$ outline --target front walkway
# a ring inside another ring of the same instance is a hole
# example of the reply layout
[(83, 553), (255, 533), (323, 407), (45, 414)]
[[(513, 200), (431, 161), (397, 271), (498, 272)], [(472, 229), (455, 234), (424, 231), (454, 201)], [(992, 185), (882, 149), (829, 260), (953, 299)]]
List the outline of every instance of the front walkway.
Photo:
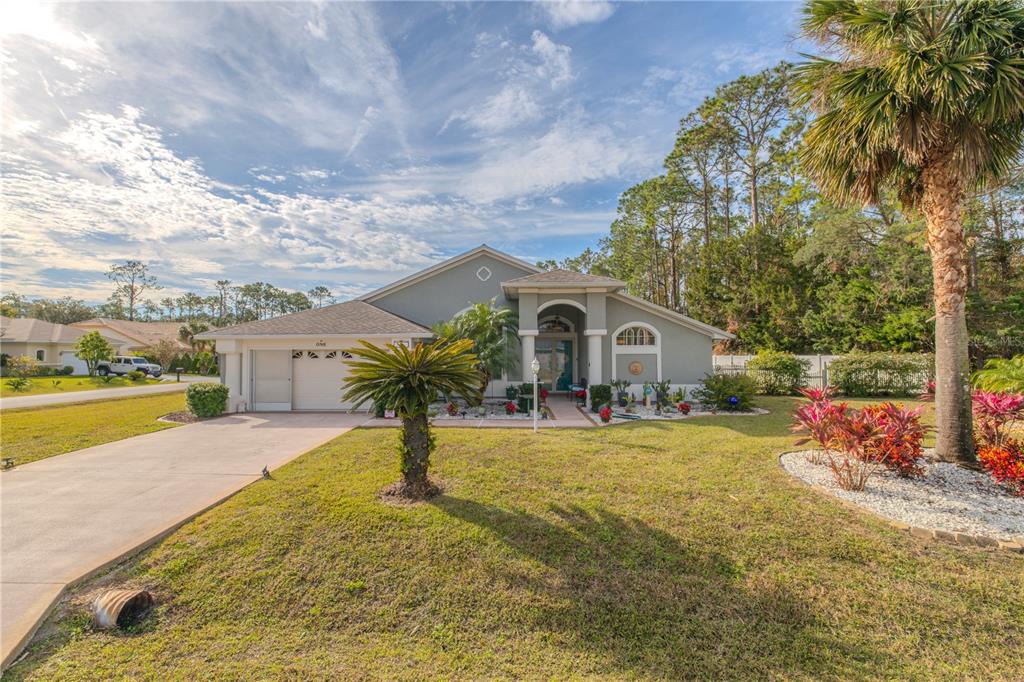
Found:
[(144, 386), (104, 389), (92, 389), (62, 393), (45, 394), (32, 396), (10, 397), (0, 400), (0, 410), (34, 407), (131, 397), (170, 393), (184, 391), (187, 387), (189, 382), (183, 380), (181, 383), (169, 382)]
[(262, 467), (276, 468), (307, 451), (367, 421), (366, 414), (322, 413), (279, 413), (234, 415), (130, 438), (30, 463), (0, 474), (0, 530), (2, 541), (0, 568), (0, 649), (4, 668), (13, 660), (68, 585), (83, 579), (133, 553), (261, 477)]

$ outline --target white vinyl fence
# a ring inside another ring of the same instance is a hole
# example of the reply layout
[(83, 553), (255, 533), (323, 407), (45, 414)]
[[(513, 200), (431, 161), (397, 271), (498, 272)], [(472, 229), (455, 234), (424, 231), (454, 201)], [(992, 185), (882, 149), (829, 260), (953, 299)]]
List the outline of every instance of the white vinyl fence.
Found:
[[(828, 385), (828, 368), (832, 361), (840, 357), (839, 355), (796, 355), (797, 359), (810, 362), (808, 370), (808, 385), (817, 388), (823, 388)], [(755, 355), (713, 355), (713, 364), (715, 371), (730, 374), (746, 373), (746, 364)]]

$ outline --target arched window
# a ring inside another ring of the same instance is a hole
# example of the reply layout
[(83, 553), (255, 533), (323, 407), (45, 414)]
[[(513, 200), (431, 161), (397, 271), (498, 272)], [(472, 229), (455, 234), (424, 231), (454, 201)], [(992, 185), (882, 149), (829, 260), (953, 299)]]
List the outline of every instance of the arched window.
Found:
[(648, 328), (637, 326), (626, 328), (619, 333), (616, 338), (616, 345), (621, 346), (652, 346), (656, 345), (656, 340), (654, 335)]

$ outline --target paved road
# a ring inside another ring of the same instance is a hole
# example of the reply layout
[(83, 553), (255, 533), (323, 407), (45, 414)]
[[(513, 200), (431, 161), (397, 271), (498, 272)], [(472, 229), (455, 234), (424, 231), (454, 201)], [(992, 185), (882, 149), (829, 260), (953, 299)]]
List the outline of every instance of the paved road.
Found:
[(0, 644), (4, 668), (14, 659), (67, 586), (139, 550), (143, 546), (254, 481), (266, 464), (273, 469), (368, 420), (365, 414), (325, 413), (279, 413), (234, 415), (134, 437), (23, 465), (0, 475)]
[(46, 394), (31, 396), (11, 397), (0, 400), (0, 409), (11, 409), (85, 402), (89, 401), (178, 392), (186, 389), (189, 382), (184, 380), (180, 383), (166, 382), (144, 386), (104, 389), (93, 389), (63, 393)]

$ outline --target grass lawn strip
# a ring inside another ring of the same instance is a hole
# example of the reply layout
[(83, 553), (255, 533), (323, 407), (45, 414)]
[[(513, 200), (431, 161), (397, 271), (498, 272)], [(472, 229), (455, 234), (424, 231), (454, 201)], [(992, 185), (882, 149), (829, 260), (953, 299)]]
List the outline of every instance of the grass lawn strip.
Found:
[(855, 679), (1016, 678), (1024, 650), (1024, 556), (922, 541), (807, 489), (777, 466), (778, 454), (794, 446), (787, 430), (791, 399), (766, 399), (771, 416), (638, 423), (615, 429), (528, 431), (439, 428), (435, 473), (446, 493), (427, 504), (388, 507), (376, 495), (396, 478), (395, 440), (372, 428), (353, 431), (305, 455), (190, 523), (104, 580), (151, 587), (160, 599), (154, 614), (130, 633), (93, 632), (84, 605), (57, 614), (25, 660), (7, 672), (10, 679), (540, 679)]
[(76, 404), (19, 409), (5, 409), (0, 415), (0, 451), (3, 457), (13, 457), (17, 465), (117, 440), (177, 426), (173, 423), (158, 421), (159, 416), (185, 409), (185, 398), (181, 392), (151, 396), (129, 397), (118, 399), (94, 401)]
[(111, 377), (109, 382), (100, 377), (76, 376), (48, 376), (44, 377), (30, 377), (31, 387), (24, 391), (13, 391), (7, 384), (11, 377), (0, 378), (0, 398), (11, 398), (38, 395), (100, 389), (110, 389), (124, 387), (137, 387), (164, 383), (157, 379), (148, 378), (136, 381), (125, 377)]

